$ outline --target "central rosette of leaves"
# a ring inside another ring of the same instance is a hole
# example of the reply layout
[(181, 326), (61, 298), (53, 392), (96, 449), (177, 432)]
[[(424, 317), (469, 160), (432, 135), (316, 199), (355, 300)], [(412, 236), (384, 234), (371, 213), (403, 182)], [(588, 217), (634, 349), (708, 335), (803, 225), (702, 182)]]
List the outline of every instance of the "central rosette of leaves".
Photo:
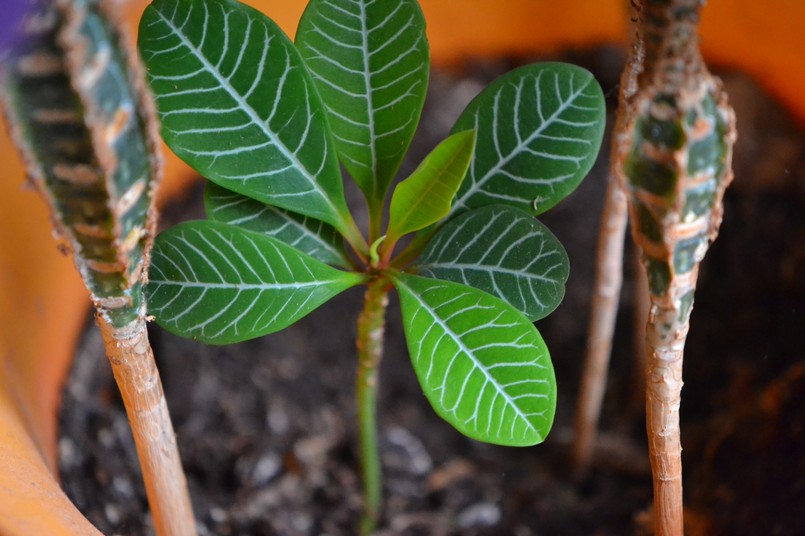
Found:
[[(535, 217), (572, 192), (589, 170), (597, 154), (603, 132), (604, 104), (600, 88), (588, 72), (570, 65), (549, 63), (524, 66), (495, 81), (467, 106), (450, 133), (392, 193), (385, 219), (386, 199), (418, 123), (427, 88), (430, 59), (423, 16), (416, 1), (311, 0), (301, 20), (295, 43), (260, 12), (230, 0), (155, 0), (142, 17), (139, 44), (162, 123), (162, 135), (173, 151), (209, 180), (205, 200), (208, 220), (183, 223), (159, 235), (153, 250), (148, 296), (150, 311), (160, 325), (177, 334), (217, 345), (242, 341), (283, 329), (347, 288), (381, 279), (398, 291), (409, 352), (422, 388), (435, 410), (461, 432), (476, 439), (505, 445), (531, 445), (542, 441), (554, 420), (556, 385), (548, 350), (533, 323), (553, 311), (562, 299), (569, 266), (564, 248)], [(346, 205), (339, 161), (366, 196), (370, 225), (360, 231)], [(397, 243), (405, 235), (414, 235), (402, 248)]]

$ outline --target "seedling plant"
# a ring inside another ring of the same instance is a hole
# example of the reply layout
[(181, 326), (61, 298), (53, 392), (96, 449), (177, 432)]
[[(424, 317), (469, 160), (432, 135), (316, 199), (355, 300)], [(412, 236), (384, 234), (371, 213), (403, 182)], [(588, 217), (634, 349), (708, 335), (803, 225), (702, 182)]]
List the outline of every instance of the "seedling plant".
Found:
[[(604, 103), (600, 88), (588, 71), (569, 65), (548, 62), (520, 67), (492, 83), (467, 106), (448, 135), (409, 176), (393, 184), (418, 123), (427, 89), (430, 62), (424, 17), (416, 1), (311, 0), (302, 16), (294, 43), (262, 13), (232, 0), (156, 0), (143, 12), (139, 44), (162, 124), (162, 136), (174, 152), (209, 180), (204, 198), (208, 220), (183, 223), (160, 234), (155, 243), (148, 287), (149, 311), (166, 330), (210, 344), (230, 344), (275, 332), (289, 326), (337, 294), (355, 285), (366, 285), (364, 306), (358, 317), (357, 397), (364, 494), (363, 534), (371, 533), (380, 514), (381, 486), (376, 434), (375, 398), (389, 291), (397, 289), (410, 358), (424, 393), (436, 412), (459, 431), (479, 441), (515, 446), (535, 445), (545, 439), (554, 418), (556, 385), (548, 349), (532, 322), (552, 313), (563, 297), (569, 262), (560, 242), (535, 218), (575, 190), (597, 156), (603, 131)], [(339, 162), (365, 195), (369, 223), (364, 235), (347, 206)]]

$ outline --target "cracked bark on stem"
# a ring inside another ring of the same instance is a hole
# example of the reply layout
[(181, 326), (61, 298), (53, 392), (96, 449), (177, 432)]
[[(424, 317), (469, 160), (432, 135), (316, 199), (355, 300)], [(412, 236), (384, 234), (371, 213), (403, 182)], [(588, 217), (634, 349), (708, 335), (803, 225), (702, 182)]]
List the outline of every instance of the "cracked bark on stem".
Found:
[(640, 35), (647, 48), (644, 64), (638, 76), (638, 90), (630, 108), (626, 131), (629, 135), (622, 138), (618, 158), (619, 178), (628, 195), (633, 238), (642, 251), (648, 282), (651, 303), (646, 334), (646, 418), (654, 486), (654, 532), (660, 536), (681, 536), (684, 530), (679, 413), (682, 383), (682, 362), (699, 265), (718, 231), (723, 211), (723, 195), (732, 178), (731, 157), (736, 135), (734, 114), (719, 81), (708, 72), (699, 52), (697, 32), (702, 0), (646, 0), (641, 4)]
[(683, 535), (683, 509), (681, 443), (679, 419), (681, 400), (683, 359), (685, 342), (689, 328), (689, 316), (679, 309), (683, 299), (695, 286), (696, 274), (698, 270), (694, 269), (683, 278), (676, 278), (664, 296), (651, 296), (651, 305), (646, 332), (648, 357), (646, 371), (646, 403), (649, 452), (654, 475), (655, 535)]
[(185, 536), (197, 534), (184, 474), (182, 470), (176, 441), (160, 379), (147, 333), (145, 320), (141, 317), (121, 328), (116, 328), (99, 313), (96, 317), (96, 322), (102, 332), (108, 357), (130, 422), (139, 459), (156, 533), (161, 536)]
[(377, 278), (370, 281), (364, 297), (364, 306), (358, 318), (357, 350), (358, 354), (357, 389), (357, 398), (359, 422), (360, 452), (364, 502), (360, 528), (361, 535), (367, 536), (373, 533), (379, 519), (382, 506), (382, 473), (378, 450), (376, 412), (376, 398), (378, 378), (378, 370), (382, 356), (385, 326), (385, 318), (388, 302), (389, 282), (383, 278)]

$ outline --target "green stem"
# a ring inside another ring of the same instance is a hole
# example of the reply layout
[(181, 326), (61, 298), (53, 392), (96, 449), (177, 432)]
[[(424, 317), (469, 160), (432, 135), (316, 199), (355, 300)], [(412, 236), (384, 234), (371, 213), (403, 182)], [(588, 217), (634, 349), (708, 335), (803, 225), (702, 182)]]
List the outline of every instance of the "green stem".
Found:
[(393, 236), (385, 236), (384, 241), (380, 250), (382, 254), (380, 258), (380, 267), (385, 268), (389, 267), (391, 264), (393, 253), (399, 239), (399, 237)]
[(383, 277), (370, 280), (364, 299), (364, 307), (358, 320), (357, 348), (358, 352), (357, 397), (364, 504), (361, 521), (360, 535), (369, 536), (374, 530), (378, 521), (382, 504), (382, 490), (381, 471), (377, 441), (376, 408), (377, 374), (382, 355), (385, 324), (385, 314), (388, 303), (389, 281)]

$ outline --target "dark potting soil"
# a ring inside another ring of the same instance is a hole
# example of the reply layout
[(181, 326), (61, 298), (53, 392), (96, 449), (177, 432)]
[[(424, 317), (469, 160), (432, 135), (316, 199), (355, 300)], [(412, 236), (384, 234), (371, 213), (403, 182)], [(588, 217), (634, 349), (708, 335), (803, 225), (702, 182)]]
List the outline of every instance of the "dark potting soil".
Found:
[[(682, 416), (688, 534), (799, 534), (804, 524), (801, 505), (805, 504), (805, 227), (805, 137), (755, 83), (738, 74), (723, 75), (739, 120), (739, 142), (735, 157), (736, 180), (728, 193), (722, 233), (703, 263), (686, 353)], [(541, 218), (567, 247), (572, 268), (565, 301), (553, 315), (537, 324), (551, 349), (560, 396), (554, 429), (544, 444), (525, 449), (495, 447), (466, 439), (435, 415), (422, 394), (408, 360), (396, 303), (391, 302), (378, 405), (385, 504), (379, 535), (618, 535), (643, 533), (650, 524), (651, 481), (645, 447), (641, 394), (633, 357), (634, 263), (628, 262), (599, 444), (591, 474), (575, 479), (568, 458), (574, 407), (584, 350), (599, 215), (606, 182), (608, 139), (593, 173), (572, 196)], [(173, 420), (201, 535), (356, 535), (361, 501), (356, 439), (354, 323), (363, 296), (353, 288), (283, 332), (232, 346), (210, 347), (177, 338), (151, 325), (151, 336)], [(141, 535), (153, 533), (130, 430), (96, 329), (89, 320), (64, 392), (60, 423), (59, 455), (62, 485), (73, 502), (104, 534)], [(491, 78), (516, 65), (501, 61), (472, 65), (461, 77), (435, 72), (421, 126), (402, 177), (445, 135), (462, 108)], [(588, 67), (597, 77), (611, 102), (615, 99), (622, 58), (615, 49), (603, 48), (561, 58)], [(164, 212), (163, 225), (203, 216), (199, 186)]]

